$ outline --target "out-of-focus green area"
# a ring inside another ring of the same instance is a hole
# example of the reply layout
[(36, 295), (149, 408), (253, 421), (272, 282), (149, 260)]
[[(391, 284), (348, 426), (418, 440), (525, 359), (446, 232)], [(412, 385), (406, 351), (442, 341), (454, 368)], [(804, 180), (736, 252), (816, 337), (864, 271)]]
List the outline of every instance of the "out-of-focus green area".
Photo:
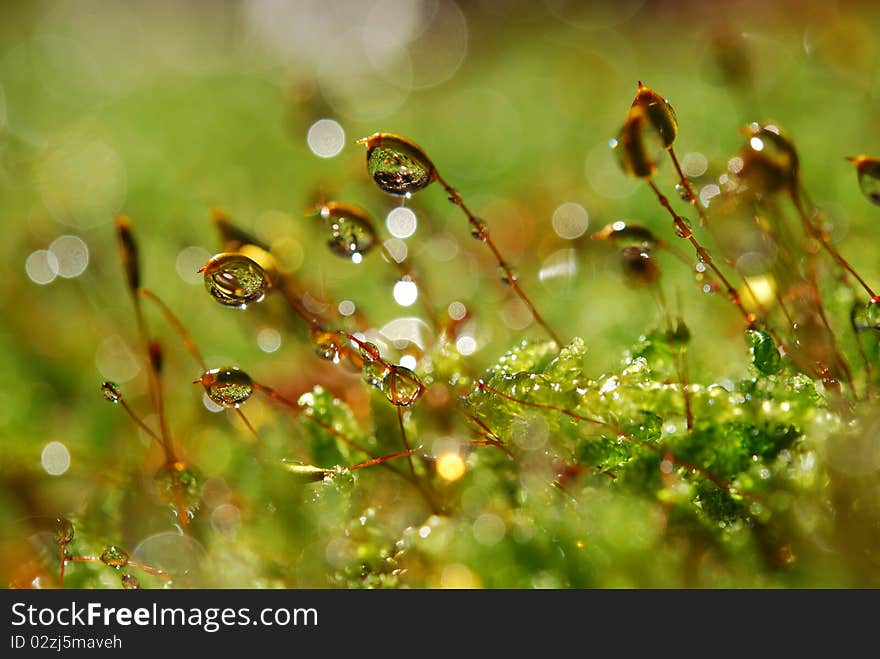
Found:
[[(0, 255), (5, 266), (0, 329), (0, 518), (4, 579), (31, 556), (17, 550), (16, 534), (33, 532), (35, 518), (65, 515), (77, 522), (84, 552), (114, 541), (130, 548), (166, 544), (164, 560), (179, 549), (170, 514), (153, 493), (151, 478), (161, 459), (121, 410), (101, 400), (100, 381), (117, 381), (133, 407), (154, 425), (139, 338), (119, 261), (112, 220), (119, 211), (131, 216), (141, 252), (143, 284), (160, 295), (190, 331), (211, 365), (235, 364), (294, 398), (319, 383), (348, 402), (362, 425), (374, 422), (365, 386), (316, 357), (301, 324), (275, 296), (241, 314), (213, 304), (195, 271), (220, 247), (209, 210), (219, 205), (241, 226), (272, 246), (284, 267), (299, 279), (316, 309), (331, 309), (346, 299), (378, 329), (401, 317), (425, 317), (421, 305), (401, 306), (392, 293), (399, 274), (375, 252), (356, 265), (330, 253), (322, 225), (304, 212), (321, 198), (352, 202), (370, 211), (384, 240), (391, 237), (384, 218), (400, 201), (379, 193), (366, 174), (363, 149), (354, 140), (381, 130), (416, 140), (482, 219), (548, 322), (566, 338), (582, 336), (595, 377), (616, 367), (623, 351), (659, 319), (651, 296), (623, 284), (614, 251), (588, 236), (616, 219), (636, 220), (673, 242), (672, 224), (645, 185), (623, 177), (610, 147), (641, 79), (671, 100), (681, 127), (675, 150), (695, 168), (695, 188), (714, 182), (745, 139), (738, 129), (752, 120), (775, 119), (793, 137), (800, 151), (802, 177), (814, 203), (826, 209), (832, 239), (868, 281), (880, 284), (876, 247), (878, 209), (861, 196), (849, 155), (880, 152), (876, 93), (880, 64), (880, 7), (870, 2), (585, 3), (565, 2), (289, 2), (256, 0), (249, 2), (4, 2), (0, 11)], [(251, 458), (252, 440), (233, 415), (206, 410), (195, 364), (155, 308), (147, 307), (149, 326), (165, 347), (165, 383), (169, 423), (181, 450), (205, 475), (206, 494), (194, 524), (212, 567), (201, 583), (237, 586), (344, 586), (325, 577), (328, 569), (343, 569), (351, 549), (342, 538), (327, 543), (327, 520), (341, 519), (328, 496), (305, 494), (284, 473)], [(407, 202), (419, 221), (414, 235), (400, 240), (439, 310), (460, 301), (472, 314), (473, 372), (491, 365), (515, 342), (543, 336), (498, 277), (495, 263), (436, 184)], [(694, 380), (707, 383), (749, 374), (741, 320), (720, 294), (704, 295), (685, 266), (662, 255), (668, 303), (685, 317), (693, 335), (689, 366)], [(469, 568), (426, 565), (419, 585), (680, 585), (613, 566), (616, 538), (608, 536), (608, 579), (572, 571), (569, 582), (533, 566), (535, 579), (495, 575), (485, 555)], [(256, 399), (244, 410), (279, 456), (308, 432), (282, 409)], [(393, 526), (418, 526), (417, 505), (379, 482), (361, 507), (380, 515), (400, 504)], [(602, 530), (640, 516), (645, 502), (599, 505)], [(321, 118), (337, 121), (345, 135), (340, 153), (324, 158), (339, 133), (307, 134)], [(396, 419), (386, 410), (374, 420), (390, 451), (397, 445)], [(116, 585), (105, 573), (83, 566), (70, 585)], [(674, 198), (675, 171), (665, 163), (656, 180)], [(455, 431), (434, 423), (418, 444)], [(525, 570), (530, 560), (509, 555), (509, 564)], [(716, 583), (750, 583), (741, 573)], [(857, 585), (836, 574), (828, 583)], [(823, 584), (815, 574), (801, 583)], [(363, 479), (382, 480), (378, 469)]]

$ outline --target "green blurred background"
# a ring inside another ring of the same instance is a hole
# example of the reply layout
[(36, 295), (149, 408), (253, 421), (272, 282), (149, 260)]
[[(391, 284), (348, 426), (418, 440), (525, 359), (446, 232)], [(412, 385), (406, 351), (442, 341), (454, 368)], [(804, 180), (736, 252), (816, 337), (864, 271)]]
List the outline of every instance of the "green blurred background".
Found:
[[(29, 518), (66, 514), (83, 519), (94, 537), (116, 538), (132, 546), (169, 523), (149, 493), (146, 442), (120, 412), (100, 399), (99, 383), (117, 380), (136, 409), (149, 416), (146, 384), (131, 307), (118, 261), (111, 218), (120, 210), (131, 216), (142, 253), (144, 285), (159, 293), (187, 326), (212, 364), (239, 363), (257, 379), (295, 396), (319, 382), (345, 395), (356, 411), (364, 407), (365, 393), (315, 357), (302, 329), (274, 298), (242, 315), (212, 304), (194, 271), (220, 246), (208, 213), (215, 204), (272, 247), (315, 300), (350, 301), (378, 327), (400, 317), (423, 316), (419, 304), (403, 308), (391, 294), (396, 272), (375, 253), (356, 266), (329, 253), (321, 225), (303, 211), (322, 197), (357, 203), (372, 213), (384, 238), (390, 237), (383, 218), (400, 202), (382, 194), (368, 180), (357, 139), (377, 131), (397, 132), (418, 142), (482, 218), (546, 317), (565, 337), (584, 337), (597, 375), (616, 364), (623, 349), (658, 319), (650, 298), (623, 286), (613, 253), (588, 237), (610, 221), (633, 218), (672, 240), (671, 225), (647, 187), (622, 176), (609, 146), (641, 79), (671, 100), (680, 122), (677, 152), (703, 171), (696, 185), (711, 183), (743, 141), (738, 128), (751, 121), (773, 118), (793, 136), (801, 152), (803, 178), (815, 201), (827, 210), (834, 240), (869, 282), (880, 279), (876, 248), (877, 208), (864, 201), (846, 156), (880, 151), (877, 86), (880, 57), (880, 6), (871, 2), (608, 3), (399, 1), (303, 2), (256, 0), (248, 2), (3, 2), (0, 6), (0, 209), (5, 290), (0, 327), (0, 497), (0, 524), (12, 530)], [(410, 201), (419, 229), (402, 242), (439, 308), (460, 300), (473, 314), (474, 364), (485, 367), (521, 337), (542, 337), (496, 277), (494, 264), (436, 185)], [(169, 417), (176, 437), (209, 478), (221, 479), (237, 465), (241, 429), (202, 406), (202, 390), (189, 384), (199, 371), (152, 309), (150, 323), (166, 347)], [(736, 311), (719, 297), (702, 295), (682, 264), (662, 261), (668, 294), (694, 331), (691, 369), (701, 381), (744, 376), (748, 366)], [(337, 121), (345, 136), (337, 155), (319, 158), (306, 140), (310, 127), (321, 118)], [(63, 443), (71, 462), (61, 475), (49, 475), (40, 460), (49, 442)], [(223, 583), (269, 585), (271, 578), (253, 567)], [(251, 412), (257, 424), (271, 425), (280, 412), (256, 401)], [(670, 193), (676, 179), (666, 165), (657, 179)], [(236, 508), (248, 519), (246, 483)], [(23, 559), (9, 549), (3, 573)]]

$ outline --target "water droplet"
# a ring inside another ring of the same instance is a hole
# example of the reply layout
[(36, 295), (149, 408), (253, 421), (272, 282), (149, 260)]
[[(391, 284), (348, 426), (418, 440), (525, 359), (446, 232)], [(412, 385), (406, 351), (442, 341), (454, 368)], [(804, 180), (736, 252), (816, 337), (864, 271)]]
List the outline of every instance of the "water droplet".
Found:
[(209, 397), (215, 404), (228, 408), (237, 408), (249, 398), (253, 391), (253, 383), (249, 375), (236, 367), (223, 367), (209, 370), (202, 374), (201, 378), (195, 382), (204, 386)]
[(687, 239), (692, 236), (692, 224), (689, 219), (683, 217), (679, 217), (679, 221), (675, 221), (675, 233), (680, 238)]
[(100, 560), (107, 565), (118, 569), (127, 565), (128, 564), (129, 556), (127, 552), (120, 548), (114, 545), (111, 545), (106, 547), (100, 556)]
[(880, 328), (880, 302), (876, 301), (869, 301), (865, 306), (866, 320), (869, 327)]
[(617, 143), (614, 149), (617, 153), (620, 166), (629, 177), (636, 178), (648, 178), (652, 176), (658, 167), (660, 157), (665, 149), (665, 142), (657, 129), (648, 119), (643, 108), (637, 105), (631, 108), (628, 116), (619, 133)]
[(679, 196), (683, 201), (690, 202), (690, 195), (686, 187), (680, 183), (675, 184), (675, 189)]
[(753, 364), (760, 373), (767, 375), (771, 375), (776, 373), (780, 370), (781, 362), (779, 351), (775, 342), (771, 335), (761, 330), (749, 329), (746, 333), (746, 337), (750, 344), (750, 348)]
[(330, 332), (332, 331), (311, 330), (311, 338), (314, 344), (316, 353), (323, 359), (331, 361), (336, 364), (350, 355), (349, 339), (345, 333), (341, 331)]
[(499, 267), (499, 275), (501, 282), (507, 285), (511, 285), (516, 282), (518, 278), (515, 272), (508, 266)]
[(121, 400), (122, 396), (121, 392), (119, 389), (118, 385), (113, 382), (105, 381), (101, 385), (101, 390), (105, 399), (110, 402), (116, 404)]
[(660, 270), (652, 258), (650, 249), (645, 247), (629, 246), (623, 248), (620, 252), (624, 276), (628, 283), (635, 286), (641, 286), (653, 284), (660, 277)]
[(385, 382), (390, 370), (387, 365), (380, 361), (364, 359), (362, 370), (363, 379), (370, 385), (384, 392)]
[(792, 189), (796, 186), (799, 174), (799, 159), (793, 142), (773, 123), (764, 124), (752, 123), (744, 131), (748, 140), (746, 147), (739, 154), (742, 164), (737, 174), (739, 178), (753, 194), (771, 194), (785, 188)]
[(56, 522), (55, 539), (58, 544), (68, 544), (74, 539), (74, 526), (69, 520), (63, 517), (57, 517)]
[(406, 367), (397, 365), (392, 367), (388, 372), (384, 380), (383, 386), (380, 388), (391, 403), (398, 406), (410, 406), (419, 398), (424, 391), (424, 387), (416, 374)]
[(221, 253), (211, 258), (203, 269), (205, 286), (214, 299), (226, 306), (244, 308), (249, 304), (261, 301), (272, 286), (268, 276), (261, 266), (247, 256), (235, 253)]
[(489, 235), (488, 226), (482, 219), (474, 218), (471, 222), (471, 235), (476, 239), (485, 242), (488, 238)]
[(594, 240), (605, 240), (609, 239), (619, 242), (629, 242), (651, 248), (664, 244), (649, 229), (641, 225), (626, 221), (620, 220), (607, 225), (601, 230), (590, 237)]
[(647, 119), (660, 135), (664, 148), (669, 148), (673, 143), (677, 135), (678, 125), (674, 110), (667, 100), (648, 87), (639, 82), (638, 91), (631, 107), (640, 107), (644, 112)]
[(880, 158), (864, 156), (859, 156), (848, 159), (856, 165), (859, 185), (862, 192), (867, 199), (876, 205), (880, 205)]
[(360, 263), (364, 255), (374, 247), (378, 239), (373, 223), (365, 211), (355, 206), (333, 202), (329, 202), (321, 206), (319, 213), (329, 232), (327, 244), (334, 254)]
[(404, 196), (421, 190), (433, 181), (435, 173), (433, 164), (421, 148), (412, 142), (402, 137), (385, 133), (378, 133), (359, 141), (367, 145), (367, 166), (369, 174), (380, 188), (387, 193), (395, 195)]
[(140, 589), (141, 585), (138, 579), (133, 575), (129, 573), (123, 573), (120, 578), (123, 589)]
[(201, 491), (201, 476), (195, 469), (188, 466), (183, 462), (179, 461), (164, 466), (158, 470), (154, 478), (153, 482), (160, 500), (176, 509), (180, 504), (184, 507), (187, 513), (192, 514), (199, 507)]
[(379, 349), (375, 344), (367, 341), (363, 341), (358, 344), (359, 348), (359, 352), (365, 364), (380, 361), (381, 357)]

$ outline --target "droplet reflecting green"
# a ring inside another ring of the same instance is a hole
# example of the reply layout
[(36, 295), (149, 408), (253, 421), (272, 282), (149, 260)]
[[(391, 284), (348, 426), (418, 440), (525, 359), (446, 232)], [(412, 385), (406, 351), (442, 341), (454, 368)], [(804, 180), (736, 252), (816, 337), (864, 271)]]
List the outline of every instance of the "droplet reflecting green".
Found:
[(123, 589), (133, 589), (141, 589), (141, 585), (138, 579), (133, 575), (129, 573), (123, 573), (120, 578)]
[(767, 375), (772, 375), (779, 372), (781, 365), (781, 358), (776, 343), (771, 335), (761, 330), (751, 329), (746, 333), (750, 346), (753, 364), (760, 373)]
[(209, 398), (218, 405), (228, 408), (237, 408), (249, 398), (253, 391), (253, 381), (247, 373), (235, 367), (223, 367), (209, 370), (202, 375), (196, 382), (203, 385)]
[(412, 405), (423, 393), (424, 388), (418, 376), (411, 370), (403, 366), (395, 365), (388, 371), (381, 389), (389, 401), (394, 405), (403, 407)]
[(349, 340), (346, 334), (341, 331), (333, 331), (313, 330), (311, 333), (311, 338), (315, 347), (315, 350), (319, 357), (337, 364), (344, 359), (349, 357), (351, 352)]
[(880, 328), (880, 302), (874, 301), (869, 301), (865, 307), (865, 318), (868, 325), (874, 328)]
[(880, 205), (880, 158), (865, 156), (863, 155), (849, 158), (850, 162), (856, 165), (858, 178), (859, 186), (863, 194), (868, 200), (877, 205)]
[(332, 252), (342, 257), (351, 259), (359, 263), (363, 256), (373, 248), (378, 241), (377, 235), (373, 224), (366, 212), (359, 208), (351, 205), (330, 202), (321, 206), (319, 213), (329, 232), (329, 237), (327, 243)]
[(412, 142), (402, 137), (385, 133), (377, 133), (359, 142), (367, 145), (367, 169), (376, 184), (386, 193), (403, 196), (419, 191), (434, 181), (435, 172), (433, 164), (422, 149)]
[(271, 286), (269, 278), (263, 268), (253, 260), (243, 254), (231, 253), (222, 253), (211, 258), (203, 269), (205, 287), (214, 299), (225, 306), (244, 308), (249, 304), (257, 302), (263, 299)]
[(127, 552), (120, 548), (114, 545), (106, 547), (100, 556), (100, 560), (107, 565), (118, 569), (127, 565), (129, 560), (129, 556)]
[(121, 400), (122, 396), (121, 392), (117, 384), (109, 381), (104, 381), (101, 385), (101, 390), (105, 399), (110, 402), (116, 404)]

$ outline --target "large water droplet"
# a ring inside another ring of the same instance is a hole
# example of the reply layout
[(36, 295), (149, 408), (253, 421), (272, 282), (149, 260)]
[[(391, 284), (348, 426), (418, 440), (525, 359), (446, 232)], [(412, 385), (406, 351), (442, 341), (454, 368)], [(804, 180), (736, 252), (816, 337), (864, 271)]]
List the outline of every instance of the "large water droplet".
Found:
[(315, 350), (319, 357), (337, 364), (343, 359), (349, 357), (351, 351), (349, 345), (349, 340), (347, 336), (344, 332), (340, 331), (330, 332), (332, 331), (313, 330), (311, 333), (311, 338), (315, 346)]
[(215, 404), (228, 408), (237, 408), (249, 398), (253, 391), (253, 381), (247, 373), (235, 367), (222, 367), (206, 371), (197, 382), (205, 387), (208, 396)]
[(109, 381), (104, 381), (101, 386), (101, 390), (103, 395), (106, 400), (114, 404), (118, 403), (122, 396), (118, 386), (114, 383)]
[(865, 311), (865, 317), (869, 327), (880, 329), (880, 302), (876, 301), (870, 301), (866, 304)]
[(129, 556), (127, 552), (120, 548), (114, 545), (111, 545), (106, 547), (100, 556), (100, 560), (107, 565), (118, 569), (127, 565), (129, 560)]
[(388, 371), (381, 389), (389, 401), (396, 406), (410, 406), (420, 397), (424, 390), (421, 380), (413, 371), (403, 366), (395, 365)]
[(767, 375), (771, 375), (776, 373), (780, 370), (781, 360), (778, 348), (772, 336), (766, 332), (761, 330), (749, 329), (746, 333), (747, 340), (750, 342), (750, 348), (752, 356), (753, 364), (760, 373)]
[(327, 243), (333, 253), (343, 257), (352, 259), (359, 263), (363, 255), (370, 251), (377, 242), (377, 236), (373, 223), (365, 211), (355, 206), (334, 202), (330, 202), (321, 206), (319, 215), (326, 224), (330, 236)]
[(858, 181), (861, 191), (868, 200), (877, 205), (880, 205), (880, 158), (865, 156), (858, 156), (848, 159), (857, 166)]
[(129, 573), (123, 573), (120, 578), (123, 589), (140, 589), (141, 585), (138, 579), (133, 575)]
[(360, 141), (367, 146), (367, 166), (369, 174), (381, 189), (390, 194), (402, 196), (410, 194), (422, 189), (432, 182), (435, 172), (433, 164), (421, 148), (412, 142), (402, 137), (385, 133), (377, 133)]
[(205, 286), (214, 299), (226, 306), (244, 308), (249, 304), (261, 301), (271, 286), (269, 278), (263, 268), (253, 260), (241, 254), (233, 253), (221, 253), (211, 258), (203, 269)]
[(666, 148), (671, 147), (677, 135), (678, 125), (674, 110), (667, 100), (648, 87), (639, 82), (638, 92), (632, 106), (641, 108), (650, 123), (658, 132)]

